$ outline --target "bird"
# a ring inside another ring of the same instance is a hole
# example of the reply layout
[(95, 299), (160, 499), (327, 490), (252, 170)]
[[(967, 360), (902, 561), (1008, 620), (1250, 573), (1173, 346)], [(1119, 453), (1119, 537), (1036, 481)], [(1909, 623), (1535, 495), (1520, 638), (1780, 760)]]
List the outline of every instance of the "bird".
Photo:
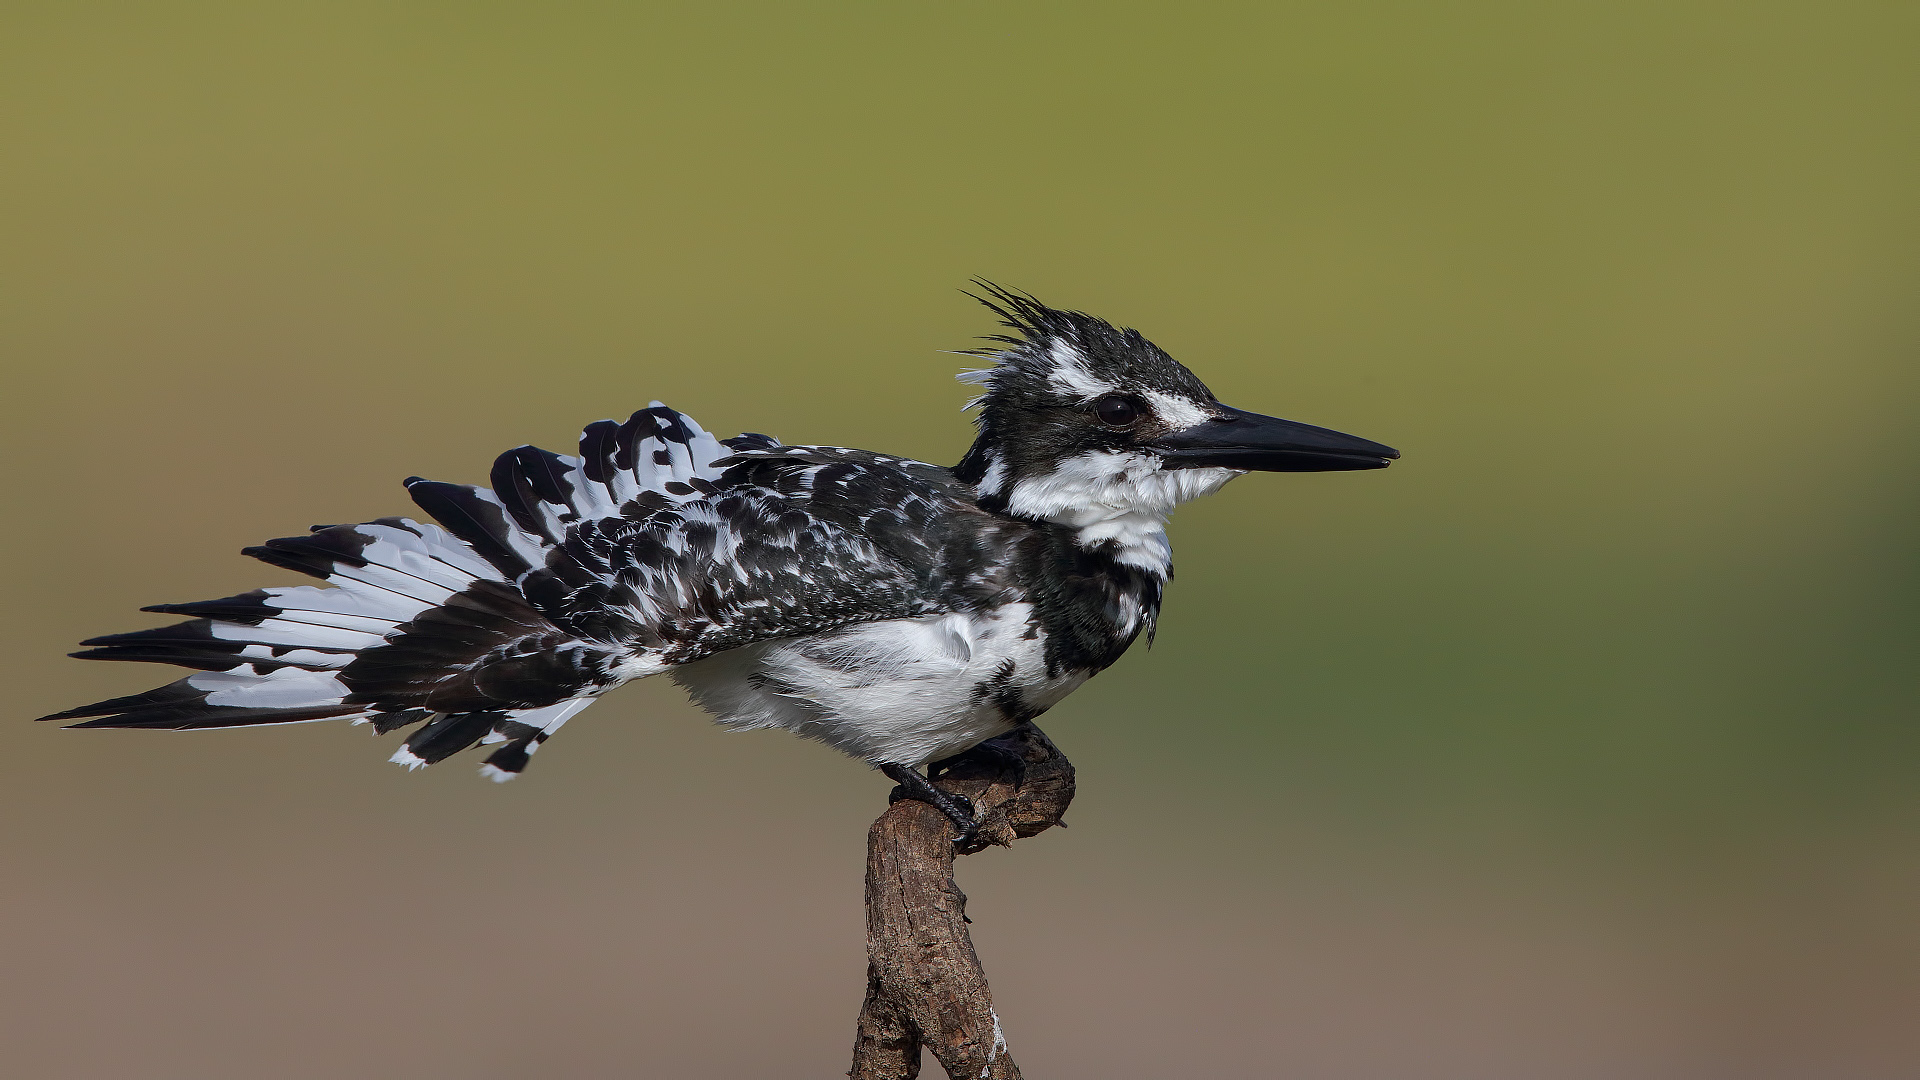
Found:
[(976, 821), (966, 800), (939, 790), (921, 770), (1000, 744), (1153, 633), (1173, 563), (1165, 526), (1171, 510), (1246, 474), (1384, 469), (1399, 451), (1367, 439), (1223, 405), (1194, 373), (1136, 331), (978, 279), (976, 298), (1010, 331), (962, 353), (986, 363), (958, 377), (977, 386), (974, 443), (953, 468), (867, 450), (791, 444), (754, 432), (720, 440), (662, 403), (586, 426), (573, 456), (522, 445), (497, 457), (486, 486), (407, 478), (405, 488), (428, 522), (402, 516), (327, 526), (244, 549), (242, 553), (323, 584), (259, 588), (222, 599), (144, 607), (186, 622), (84, 640), (79, 659), (170, 663), (195, 672), (162, 687), (41, 717), (80, 728), (211, 729), (346, 720), (384, 734), (412, 727), (391, 760), (415, 770), (477, 745), (492, 747), (479, 771), (493, 781), (513, 780), (564, 723), (620, 685), (665, 673), (728, 729), (783, 728), (868, 762), (899, 785), (895, 793), (935, 804), (967, 838)]

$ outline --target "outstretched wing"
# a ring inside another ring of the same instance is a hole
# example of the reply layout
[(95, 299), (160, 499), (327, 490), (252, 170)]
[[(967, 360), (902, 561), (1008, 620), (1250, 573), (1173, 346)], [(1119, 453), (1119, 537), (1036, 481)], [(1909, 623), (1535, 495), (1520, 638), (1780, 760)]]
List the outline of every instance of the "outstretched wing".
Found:
[(90, 719), (81, 726), (188, 729), (348, 719), (385, 731), (421, 723), (393, 759), (417, 768), (480, 742), (500, 744), (482, 772), (509, 779), (559, 726), (612, 686), (739, 645), (869, 620), (906, 617), (991, 603), (1001, 585), (995, 574), (1005, 521), (982, 513), (944, 469), (856, 451), (783, 446), (769, 436), (748, 434), (721, 441), (658, 402), (622, 423), (601, 420), (584, 430), (577, 457), (522, 446), (499, 457), (488, 488), (409, 479), (412, 496), (444, 529), (399, 518), (325, 528), (247, 549), (249, 555), (336, 586), (263, 589), (220, 600), (147, 609), (194, 617), (172, 627), (92, 639), (84, 658), (169, 662), (198, 672), (156, 690), (66, 711), (44, 719)]
[[(414, 482), (415, 500), (504, 572), (543, 616), (584, 639), (628, 651), (623, 676), (637, 677), (760, 640), (811, 633), (855, 622), (908, 617), (989, 604), (1004, 586), (995, 573), (1005, 523), (974, 508), (969, 491), (939, 467), (860, 451), (823, 447), (784, 447), (761, 435), (725, 440), (721, 458), (639, 489), (624, 500), (601, 479), (629, 469), (624, 451), (633, 429), (668, 446), (698, 448), (703, 435), (670, 410), (651, 409), (618, 429), (589, 427), (576, 458), (523, 447), (500, 458), (490, 490)], [(659, 469), (678, 467), (678, 454), (655, 452)]]
[(613, 640), (584, 637), (546, 617), (521, 591), (519, 581), (568, 530), (562, 523), (514, 517), (527, 513), (529, 484), (550, 485), (533, 468), (548, 459), (592, 470), (577, 489), (576, 517), (646, 512), (639, 507), (674, 503), (721, 475), (711, 462), (733, 451), (778, 446), (769, 436), (745, 435), (724, 444), (657, 402), (622, 425), (606, 420), (587, 428), (581, 459), (561, 459), (523, 446), (496, 464), (499, 491), (412, 482), (421, 505), (457, 524), (453, 530), (400, 518), (315, 528), (311, 535), (273, 540), (245, 552), (270, 564), (321, 579), (332, 588), (305, 586), (260, 589), (219, 600), (154, 606), (148, 610), (192, 617), (171, 627), (93, 638), (81, 658), (171, 663), (196, 672), (167, 686), (54, 714), (42, 719), (87, 721), (77, 726), (182, 729), (271, 725), (333, 719), (370, 723), (381, 732), (419, 724), (393, 759), (413, 767), (434, 762), (475, 744), (501, 744), (482, 771), (498, 781), (518, 773), (534, 750), (564, 722), (628, 676), (617, 670), (632, 654)]

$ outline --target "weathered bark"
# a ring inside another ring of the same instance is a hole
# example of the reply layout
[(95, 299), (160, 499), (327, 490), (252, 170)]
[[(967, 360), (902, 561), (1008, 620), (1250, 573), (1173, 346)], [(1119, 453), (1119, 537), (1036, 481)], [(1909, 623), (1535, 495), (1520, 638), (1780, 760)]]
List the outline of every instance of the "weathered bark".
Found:
[(870, 828), (866, 888), (869, 964), (868, 992), (858, 1023), (851, 1080), (908, 1080), (918, 1076), (922, 1045), (932, 1051), (950, 1077), (971, 1080), (1018, 1080), (1021, 1074), (1006, 1051), (987, 982), (966, 928), (965, 897), (954, 883), (954, 858), (993, 845), (1005, 846), (1058, 824), (1074, 794), (1074, 772), (1070, 763), (1038, 728), (1029, 725), (996, 742), (1011, 748), (1025, 764), (1024, 771), (986, 755), (970, 755), (932, 779), (936, 787), (971, 799), (983, 822), (977, 840), (965, 850), (956, 850), (954, 825), (940, 811), (923, 802), (904, 799), (893, 803)]

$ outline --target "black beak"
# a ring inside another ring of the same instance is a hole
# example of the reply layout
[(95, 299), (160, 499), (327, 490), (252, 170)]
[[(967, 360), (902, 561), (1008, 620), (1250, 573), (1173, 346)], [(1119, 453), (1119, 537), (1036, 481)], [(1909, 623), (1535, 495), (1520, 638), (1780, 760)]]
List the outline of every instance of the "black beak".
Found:
[(1400, 456), (1398, 451), (1376, 442), (1322, 428), (1218, 405), (1225, 415), (1168, 434), (1146, 444), (1160, 452), (1166, 468), (1220, 467), (1254, 471), (1299, 472), (1360, 470), (1384, 468)]

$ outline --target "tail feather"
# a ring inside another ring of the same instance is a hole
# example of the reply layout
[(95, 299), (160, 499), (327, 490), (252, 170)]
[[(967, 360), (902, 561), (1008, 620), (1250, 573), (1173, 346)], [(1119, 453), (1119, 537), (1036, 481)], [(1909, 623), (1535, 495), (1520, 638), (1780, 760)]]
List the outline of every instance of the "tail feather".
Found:
[(501, 455), (495, 462), (491, 476), (494, 495), (521, 530), (535, 537), (545, 548), (557, 545), (565, 538), (566, 526), (579, 517), (572, 505), (573, 487), (568, 478), (575, 474), (578, 461), (531, 446), (522, 446)]
[(188, 709), (143, 711), (69, 725), (73, 729), (109, 728), (134, 729), (193, 730), (276, 726), (332, 720), (352, 719), (363, 715), (363, 710), (350, 706), (312, 706), (305, 708), (263, 708), (226, 710), (216, 717), (209, 717), (203, 712)]
[(514, 778), (526, 767), (532, 754), (569, 719), (592, 703), (593, 698), (577, 698), (542, 709), (525, 712), (497, 724), (492, 732), (481, 739), (482, 744), (503, 743), (484, 762), (480, 771), (482, 775), (497, 782), (505, 782)]
[[(336, 553), (328, 549), (340, 540), (338, 533), (354, 531), (358, 526), (334, 526), (323, 532), (304, 537), (291, 537), (272, 540), (263, 545), (243, 549), (243, 553), (272, 564), (320, 578), (351, 589), (347, 582), (357, 583), (361, 588), (355, 591), (383, 590), (398, 598), (386, 602), (393, 611), (411, 610), (410, 615), (442, 603), (474, 578), (470, 574), (451, 587), (435, 579), (438, 575), (429, 570), (427, 575), (373, 562), (358, 554)], [(395, 554), (393, 562), (404, 563), (404, 555)]]
[(541, 560), (541, 549), (516, 526), (512, 525), (504, 507), (492, 492), (472, 487), (411, 477), (405, 483), (413, 501), (461, 541), (468, 545), (499, 574), (512, 581), (526, 573)]
[(352, 717), (367, 714), (367, 705), (345, 703), (344, 689), (333, 676), (290, 667), (260, 673), (249, 664), (223, 672), (205, 672), (138, 694), (115, 698), (40, 718), (45, 721), (100, 717), (73, 727), (86, 728), (113, 727), (181, 729), (256, 726)]
[(356, 720), (355, 723), (367, 722), (372, 724), (375, 735), (382, 735), (429, 720), (435, 715), (431, 710), (417, 709), (404, 710), (374, 713), (364, 721)]
[[(230, 645), (237, 655), (249, 644), (259, 644), (274, 650), (293, 648), (349, 653), (378, 644), (384, 635), (359, 630), (274, 619), (251, 625), (208, 619), (199, 619), (159, 628), (91, 638), (80, 643), (89, 646), (155, 645), (170, 643), (195, 650)], [(269, 655), (265, 649), (256, 653), (264, 658)]]
[(417, 769), (479, 743), (495, 746), (481, 772), (496, 781), (512, 779), (547, 738), (607, 689), (632, 676), (629, 651), (615, 624), (583, 622), (563, 615), (558, 599), (589, 595), (610, 585), (567, 551), (575, 532), (646, 515), (710, 493), (729, 452), (778, 446), (769, 436), (747, 435), (722, 442), (657, 401), (624, 422), (599, 421), (582, 432), (577, 458), (522, 446), (497, 459), (487, 488), (409, 479), (412, 499), (439, 524), (402, 518), (329, 526), (244, 549), (253, 558), (321, 580), (325, 584), (266, 588), (218, 599), (143, 608), (189, 618), (175, 625), (88, 639), (79, 658), (170, 663), (196, 672), (157, 689), (60, 712), (41, 719), (85, 721), (72, 726), (186, 729), (272, 725), (334, 719), (370, 724), (380, 734), (419, 724), (392, 759)]
[(414, 769), (438, 762), (477, 743), (494, 729), (495, 725), (506, 718), (504, 714), (495, 712), (469, 712), (443, 715), (431, 720), (413, 732), (390, 760)]
[[(162, 662), (199, 670), (161, 688), (57, 713), (43, 720), (87, 720), (76, 727), (201, 728), (260, 726), (331, 719), (371, 722), (379, 733), (448, 715), (496, 714), (497, 720), (439, 724), (423, 742), (434, 761), (485, 736), (498, 724), (593, 687), (577, 665), (563, 666), (558, 679), (536, 687), (504, 685), (499, 675), (481, 678), (497, 656), (562, 636), (487, 562), (441, 527), (394, 518), (360, 525), (331, 526), (248, 549), (263, 560), (321, 578), (329, 585), (265, 588), (215, 600), (154, 606), (148, 610), (196, 617), (170, 626), (88, 639), (81, 658)], [(473, 738), (450, 750), (439, 733), (450, 727), (474, 730)]]
[(346, 589), (296, 586), (255, 590), (227, 598), (192, 603), (151, 605), (140, 610), (151, 612), (192, 615), (247, 625), (257, 625), (270, 618), (283, 624), (301, 624), (361, 631), (384, 637), (396, 625), (407, 620), (384, 594), (368, 595)]
[(292, 666), (312, 670), (347, 667), (357, 655), (351, 650), (326, 651), (309, 649), (293, 650), (283, 655), (255, 655), (253, 649), (224, 642), (156, 639), (150, 642), (100, 647), (69, 653), (74, 658), (98, 660), (165, 663), (207, 671), (231, 671), (238, 657), (245, 656), (248, 663), (261, 672)]

